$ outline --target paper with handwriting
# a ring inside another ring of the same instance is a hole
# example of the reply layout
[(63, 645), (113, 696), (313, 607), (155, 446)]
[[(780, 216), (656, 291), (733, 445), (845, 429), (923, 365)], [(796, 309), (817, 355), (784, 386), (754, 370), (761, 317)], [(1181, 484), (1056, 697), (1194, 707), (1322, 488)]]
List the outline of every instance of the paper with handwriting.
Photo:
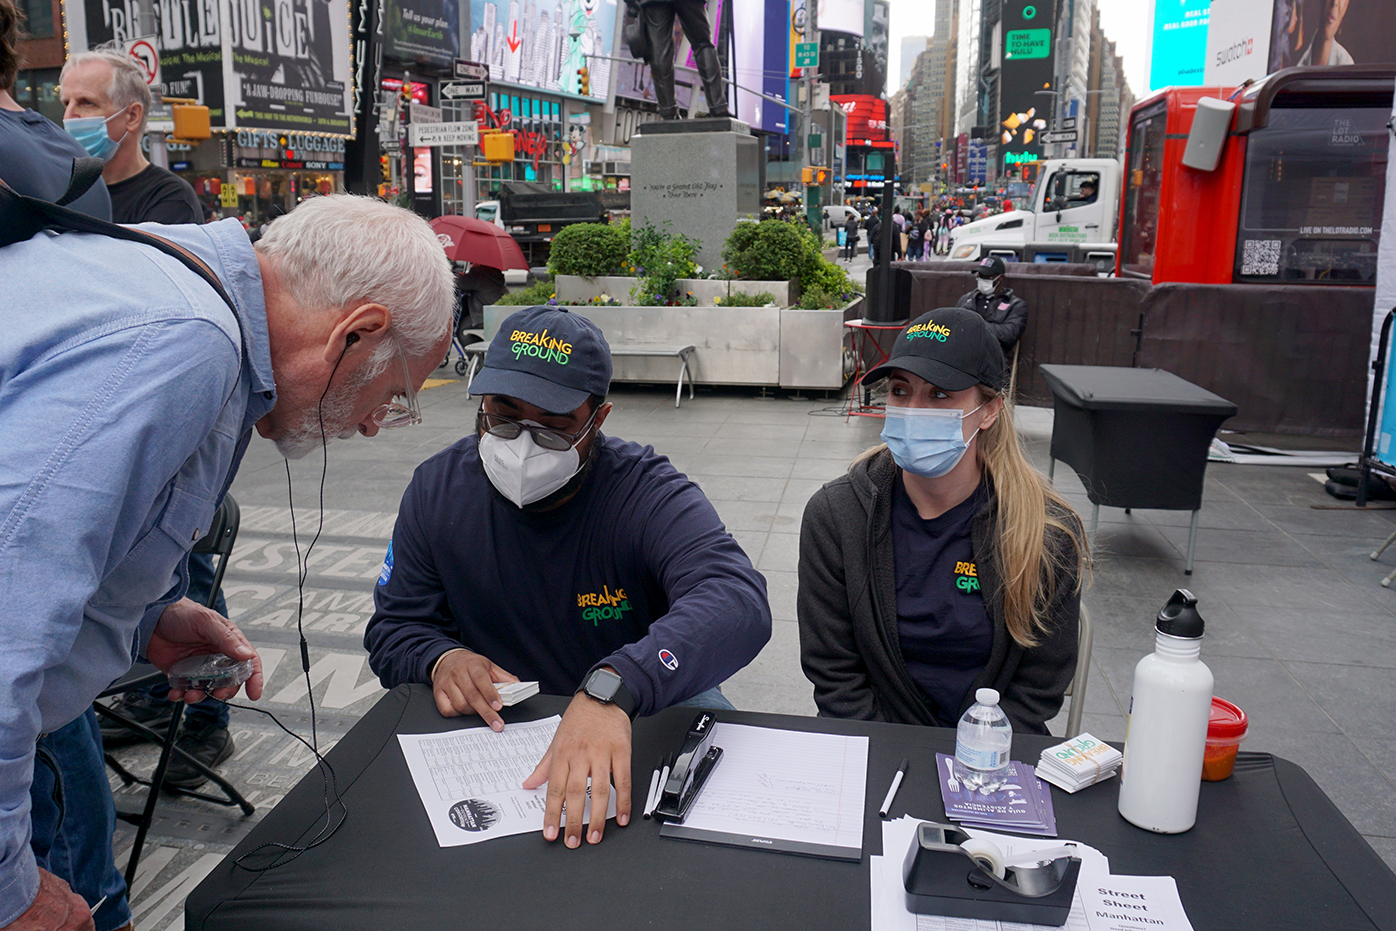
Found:
[(660, 832), (667, 836), (811, 855), (851, 859), (861, 858), (865, 804), (868, 738), (785, 730), (719, 722), (714, 728), (713, 745), (723, 748), (723, 756), (682, 825), (665, 824)]

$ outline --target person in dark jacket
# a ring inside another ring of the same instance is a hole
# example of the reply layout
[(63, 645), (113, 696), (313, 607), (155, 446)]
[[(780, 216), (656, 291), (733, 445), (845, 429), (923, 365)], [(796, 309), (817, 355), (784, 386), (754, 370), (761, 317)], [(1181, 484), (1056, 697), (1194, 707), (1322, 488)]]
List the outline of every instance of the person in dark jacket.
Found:
[(864, 222), (864, 228), (868, 235), (868, 257), (876, 265), (878, 261), (877, 251), (880, 245), (879, 240), (881, 225), (878, 207), (873, 206)]
[[(546, 753), (522, 786), (550, 785), (540, 826), (547, 841), (559, 840), (561, 811), (582, 812), (588, 776), (594, 805), (586, 842), (601, 841), (613, 775), (618, 824), (626, 824), (631, 813), (631, 720), (680, 703), (731, 709), (716, 686), (755, 658), (772, 634), (765, 580), (723, 525), (703, 492), (654, 450), (599, 433), (613, 405), (605, 401), (612, 371), (610, 349), (597, 325), (559, 307), (532, 307), (504, 319), (469, 390), (483, 398), (473, 433), (420, 465), (403, 497), (365, 637), (371, 666), (386, 688), (409, 682), (430, 684), (438, 708), (444, 716), (473, 715), (502, 731), (497, 683), (536, 679), (541, 693), (573, 697)], [(582, 844), (583, 819), (567, 818), (566, 846)]]
[(1007, 358), (1026, 328), (1028, 309), (1026, 303), (1009, 288), (1006, 281), (1006, 266), (999, 256), (986, 256), (978, 264), (973, 273), (976, 279), (976, 289), (963, 295), (957, 303), (958, 307), (975, 311), (985, 320)]
[(825, 485), (806, 505), (801, 532), (797, 605), (802, 665), (821, 716), (953, 727), (982, 686), (999, 690), (1001, 706), (1017, 733), (1048, 734), (1046, 723), (1059, 711), (1076, 667), (1080, 585), (1089, 553), (1078, 517), (1023, 456), (1004, 393), (1005, 364), (998, 344), (978, 314), (959, 308), (942, 308), (918, 317), (898, 336), (888, 361), (872, 369), (864, 381), (890, 380), (882, 444), (855, 461), (848, 474)]
[(859, 237), (859, 225), (857, 212), (849, 212), (844, 224), (845, 234), (845, 256), (850, 263), (856, 256)]

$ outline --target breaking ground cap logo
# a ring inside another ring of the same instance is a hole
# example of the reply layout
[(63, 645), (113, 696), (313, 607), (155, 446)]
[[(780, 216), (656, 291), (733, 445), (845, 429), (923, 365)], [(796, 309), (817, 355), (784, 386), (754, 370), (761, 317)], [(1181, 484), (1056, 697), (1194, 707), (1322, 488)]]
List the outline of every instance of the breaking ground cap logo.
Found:
[(929, 338), (944, 342), (951, 333), (950, 328), (944, 325), (935, 323), (932, 319), (926, 322), (908, 327), (905, 334), (906, 340), (913, 340), (919, 338)]
[(521, 330), (514, 330), (510, 337), (512, 351), (516, 359), (526, 356), (536, 357), (542, 360), (562, 365), (568, 364), (573, 347), (571, 343), (549, 336), (546, 328), (538, 333)]
[(498, 807), (487, 801), (479, 799), (468, 799), (454, 804), (450, 809), (448, 815), (452, 823), (462, 830), (473, 832), (479, 832), (487, 830), (501, 820), (502, 812)]
[(663, 665), (670, 670), (677, 670), (679, 663), (676, 656), (669, 649), (661, 649), (657, 655)]

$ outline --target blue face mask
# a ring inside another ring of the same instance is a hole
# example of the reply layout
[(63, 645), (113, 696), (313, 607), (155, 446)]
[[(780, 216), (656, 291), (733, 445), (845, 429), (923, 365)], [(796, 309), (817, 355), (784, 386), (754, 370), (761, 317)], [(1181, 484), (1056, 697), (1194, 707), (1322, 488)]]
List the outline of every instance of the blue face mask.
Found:
[[(967, 451), (969, 443), (963, 436), (963, 420), (967, 412), (956, 409), (908, 408), (887, 406), (885, 423), (880, 437), (888, 446), (896, 464), (907, 472), (929, 478), (937, 478), (953, 470)], [(967, 413), (973, 414), (981, 405)], [(969, 441), (978, 433), (977, 428)]]
[[(91, 156), (107, 162), (115, 153), (121, 140), (112, 140), (108, 135), (106, 125), (109, 121), (125, 113), (124, 109), (106, 118), (96, 117), (68, 118), (64, 120), (64, 129), (77, 140)], [(124, 133), (122, 140), (126, 138)]]

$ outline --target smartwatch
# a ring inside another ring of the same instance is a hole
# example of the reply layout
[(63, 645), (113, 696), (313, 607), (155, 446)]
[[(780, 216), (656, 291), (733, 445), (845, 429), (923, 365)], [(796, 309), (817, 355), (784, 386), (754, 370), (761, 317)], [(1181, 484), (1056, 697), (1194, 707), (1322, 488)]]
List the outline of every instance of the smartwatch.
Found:
[(579, 690), (586, 693), (589, 697), (603, 704), (613, 704), (624, 711), (633, 722), (636, 715), (636, 701), (624, 684), (620, 675), (606, 668), (596, 668), (586, 675)]

